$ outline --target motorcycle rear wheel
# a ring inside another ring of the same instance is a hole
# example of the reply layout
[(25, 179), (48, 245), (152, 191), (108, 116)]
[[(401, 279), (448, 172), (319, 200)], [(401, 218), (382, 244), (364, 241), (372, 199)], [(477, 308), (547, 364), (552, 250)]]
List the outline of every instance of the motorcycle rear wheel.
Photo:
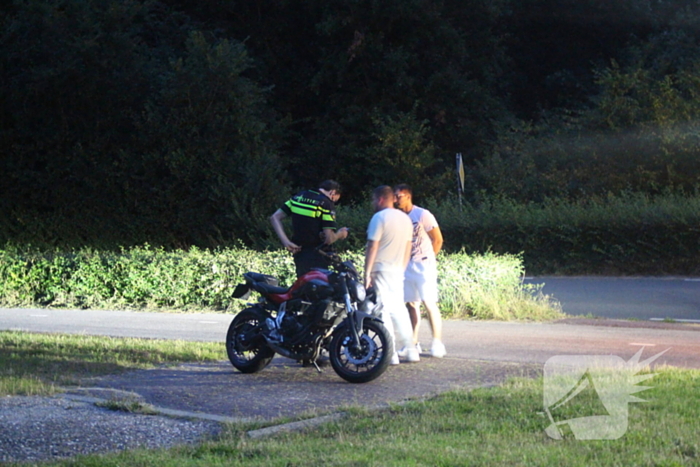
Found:
[(268, 365), (274, 356), (275, 352), (267, 344), (262, 334), (261, 326), (262, 324), (262, 318), (260, 314), (249, 308), (238, 313), (230, 324), (226, 338), (226, 348), (228, 357), (233, 366), (240, 371), (244, 373), (254, 373), (262, 370)]
[(342, 378), (351, 383), (363, 383), (371, 381), (380, 376), (387, 368), (394, 351), (393, 346), (393, 340), (384, 325), (378, 321), (365, 320), (360, 335), (360, 347), (356, 345), (350, 325), (348, 321), (340, 325), (333, 334), (330, 346), (328, 350), (331, 364), (336, 373)]

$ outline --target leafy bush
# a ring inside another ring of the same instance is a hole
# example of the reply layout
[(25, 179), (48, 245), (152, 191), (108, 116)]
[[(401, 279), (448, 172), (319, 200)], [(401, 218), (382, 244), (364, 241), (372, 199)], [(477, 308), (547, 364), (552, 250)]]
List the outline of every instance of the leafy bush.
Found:
[(235, 238), (257, 245), (264, 212), (281, 201), (285, 191), (282, 160), (277, 157), (285, 126), (268, 103), (270, 85), (260, 85), (251, 76), (254, 63), (243, 43), (216, 33), (196, 30), (189, 18), (153, 0), (77, 0), (73, 1), (33, 0), (0, 8), (0, 156), (0, 170), (5, 178), (0, 186), (0, 241), (41, 243), (63, 249), (77, 247), (112, 248), (116, 245), (149, 243), (172, 246), (216, 246)]
[(556, 273), (597, 274), (697, 274), (700, 261), (700, 198), (672, 194), (654, 197), (642, 193), (580, 201), (550, 200), (541, 203), (522, 204), (509, 200), (495, 200), (476, 206), (465, 206), (461, 212), (453, 202), (431, 208), (441, 224), (447, 245), (461, 245), (468, 251), (492, 251), (499, 254), (522, 254), (525, 266), (530, 274)]
[[(436, 217), (445, 238), (444, 248), (449, 256), (463, 250), (469, 254), (521, 255), (522, 264), (529, 274), (683, 274), (692, 275), (700, 272), (700, 195), (667, 194), (655, 196), (639, 193), (628, 193), (623, 195), (592, 198), (585, 200), (548, 199), (538, 203), (525, 203), (506, 198), (489, 198), (479, 204), (459, 203), (455, 198), (442, 201), (417, 199), (418, 204), (430, 209)], [(350, 237), (347, 243), (353, 248), (361, 248), (364, 241), (364, 232), (371, 215), (371, 209), (368, 202), (360, 206), (342, 207), (338, 210), (339, 224), (350, 226), (357, 234)]]
[[(264, 272), (278, 277), (281, 284), (291, 285), (295, 277), (292, 258), (284, 250), (257, 252), (243, 248), (212, 250), (191, 249), (170, 251), (144, 246), (118, 252), (99, 252), (92, 250), (82, 250), (69, 253), (8, 250), (0, 251), (0, 302), (5, 306), (43, 306), (85, 308), (113, 308), (175, 310), (214, 310), (232, 312), (240, 311), (245, 305), (245, 301), (233, 299), (232, 293), (245, 271)], [(522, 284), (523, 263), (517, 256), (471, 255), (460, 253), (441, 256), (439, 261), (441, 307), (447, 318), (528, 319), (544, 319), (558, 317), (558, 308), (544, 297), (533, 297)], [(362, 269), (365, 255), (360, 251), (349, 251), (342, 254)]]
[(540, 320), (560, 317), (560, 305), (541, 293), (541, 286), (528, 286), (523, 284), (524, 268), (521, 257), (514, 255), (497, 255), (491, 252), (470, 255), (462, 251), (454, 254), (445, 255), (438, 263), (439, 275), (440, 305), (443, 316), (461, 318), (467, 316), (473, 316), (480, 319), (507, 320), (514, 319), (531, 319)]

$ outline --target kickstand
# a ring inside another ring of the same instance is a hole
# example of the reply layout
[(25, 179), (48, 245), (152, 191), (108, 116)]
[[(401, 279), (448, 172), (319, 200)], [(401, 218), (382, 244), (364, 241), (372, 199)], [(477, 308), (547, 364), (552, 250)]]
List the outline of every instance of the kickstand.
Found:
[(323, 370), (321, 369), (316, 361), (317, 360), (313, 360), (313, 364), (317, 370), (319, 374), (320, 373), (323, 373)]

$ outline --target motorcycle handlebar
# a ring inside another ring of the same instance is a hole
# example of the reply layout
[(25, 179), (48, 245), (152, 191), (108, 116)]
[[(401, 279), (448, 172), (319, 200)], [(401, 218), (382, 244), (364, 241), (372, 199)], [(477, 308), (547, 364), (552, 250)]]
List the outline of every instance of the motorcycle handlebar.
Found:
[(327, 251), (323, 248), (325, 248), (329, 247), (329, 245), (323, 244), (316, 247), (316, 251), (323, 256), (328, 258), (332, 261), (334, 261), (341, 262), (341, 261), (337, 253), (333, 251)]
[[(322, 243), (314, 249), (323, 256), (329, 259), (335, 266), (344, 264), (337, 252), (333, 251), (332, 246), (329, 244)], [(347, 227), (343, 227), (347, 231), (348, 237), (352, 229)]]
[(323, 256), (329, 259), (335, 269), (339, 272), (351, 272), (354, 276), (359, 277), (359, 274), (352, 261), (343, 261), (339, 254), (333, 251), (326, 251), (322, 249), (328, 245), (321, 245), (315, 249)]

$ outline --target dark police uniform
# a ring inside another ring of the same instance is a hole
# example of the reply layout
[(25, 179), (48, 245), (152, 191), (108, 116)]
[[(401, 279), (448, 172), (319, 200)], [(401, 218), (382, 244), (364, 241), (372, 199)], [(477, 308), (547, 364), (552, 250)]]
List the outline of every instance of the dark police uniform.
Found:
[(328, 260), (315, 249), (324, 243), (323, 230), (328, 229), (336, 230), (335, 211), (335, 206), (332, 200), (322, 193), (315, 190), (307, 190), (293, 196), (280, 208), (286, 215), (291, 216), (293, 231), (292, 241), (301, 247), (301, 251), (294, 255), (297, 276), (301, 276), (313, 268), (322, 268), (326, 269), (330, 266)]

